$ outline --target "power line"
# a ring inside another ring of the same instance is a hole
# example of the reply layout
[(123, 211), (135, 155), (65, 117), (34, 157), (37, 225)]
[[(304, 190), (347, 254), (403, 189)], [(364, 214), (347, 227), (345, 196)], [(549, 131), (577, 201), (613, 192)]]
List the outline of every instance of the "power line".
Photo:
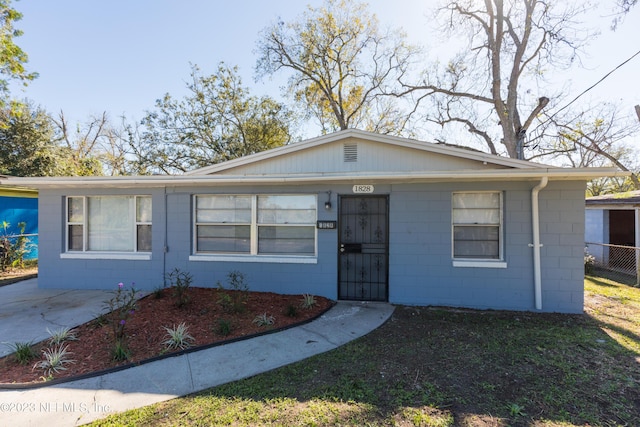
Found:
[(571, 101), (563, 107), (558, 110), (547, 119), (550, 120), (556, 115), (568, 107), (581, 97), (594, 88), (607, 78), (613, 73), (620, 68), (637, 56), (640, 55), (640, 50), (637, 52), (610, 71), (594, 84), (582, 92)]

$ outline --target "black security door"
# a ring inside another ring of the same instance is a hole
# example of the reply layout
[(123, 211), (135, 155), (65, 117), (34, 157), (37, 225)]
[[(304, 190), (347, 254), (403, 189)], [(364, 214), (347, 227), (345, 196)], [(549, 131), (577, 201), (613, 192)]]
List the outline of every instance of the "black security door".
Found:
[(345, 300), (388, 301), (388, 196), (341, 196), (340, 200), (339, 213), (339, 298)]

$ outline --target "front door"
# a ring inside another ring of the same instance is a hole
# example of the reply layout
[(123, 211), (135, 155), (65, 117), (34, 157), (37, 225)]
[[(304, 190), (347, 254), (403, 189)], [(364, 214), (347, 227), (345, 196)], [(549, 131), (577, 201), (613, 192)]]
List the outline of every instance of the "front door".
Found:
[(388, 196), (341, 196), (339, 203), (339, 266), (338, 270), (339, 278), (339, 300), (388, 301)]

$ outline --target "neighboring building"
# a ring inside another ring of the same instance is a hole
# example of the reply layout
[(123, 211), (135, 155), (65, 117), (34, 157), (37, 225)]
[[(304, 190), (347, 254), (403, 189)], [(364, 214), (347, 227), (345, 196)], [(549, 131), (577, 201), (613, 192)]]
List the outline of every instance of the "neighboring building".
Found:
[(640, 247), (640, 191), (626, 192), (586, 198), (586, 210), (585, 215), (586, 221), (585, 242), (594, 244), (588, 245), (588, 252), (595, 257), (599, 265), (620, 269), (625, 269), (635, 274), (638, 255), (638, 251), (619, 247), (619, 246)]
[[(5, 235), (14, 236), (20, 234), (19, 222), (25, 222), (25, 234), (29, 234), (29, 252), (25, 255), (25, 259), (38, 259), (38, 194), (36, 190), (23, 188), (9, 188), (1, 186), (2, 181), (0, 177), (0, 234)], [(6, 230), (2, 226), (5, 222), (9, 224)]]
[(12, 178), (7, 184), (38, 188), (40, 196), (40, 238), (39, 287), (112, 289), (119, 282), (135, 282), (140, 289), (152, 290), (162, 285), (165, 274), (176, 268), (192, 273), (195, 286), (214, 286), (233, 270), (245, 273), (251, 290), (293, 294), (310, 293), (334, 299), (381, 301), (411, 305), (436, 305), (493, 309), (534, 310), (578, 313), (583, 311), (584, 194), (586, 181), (598, 176), (619, 174), (613, 169), (563, 169), (457, 148), (353, 130), (346, 130), (196, 170), (183, 176), (95, 177), (77, 178)]

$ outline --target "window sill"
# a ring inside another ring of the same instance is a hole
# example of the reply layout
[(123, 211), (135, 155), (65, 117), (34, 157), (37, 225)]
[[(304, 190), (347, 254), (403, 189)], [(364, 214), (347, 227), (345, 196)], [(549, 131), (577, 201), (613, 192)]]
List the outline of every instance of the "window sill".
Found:
[(292, 264), (317, 264), (317, 257), (313, 256), (303, 257), (305, 256), (269, 255), (233, 255), (211, 254), (196, 254), (189, 257), (189, 261), (204, 262), (236, 262), (259, 263), (272, 263), (283, 264), (287, 263)]
[(453, 260), (453, 267), (480, 268), (507, 268), (507, 264), (505, 261), (493, 260)]
[(111, 252), (68, 252), (59, 254), (61, 259), (71, 259), (114, 260), (133, 260), (145, 261), (153, 259), (151, 253), (133, 253)]

